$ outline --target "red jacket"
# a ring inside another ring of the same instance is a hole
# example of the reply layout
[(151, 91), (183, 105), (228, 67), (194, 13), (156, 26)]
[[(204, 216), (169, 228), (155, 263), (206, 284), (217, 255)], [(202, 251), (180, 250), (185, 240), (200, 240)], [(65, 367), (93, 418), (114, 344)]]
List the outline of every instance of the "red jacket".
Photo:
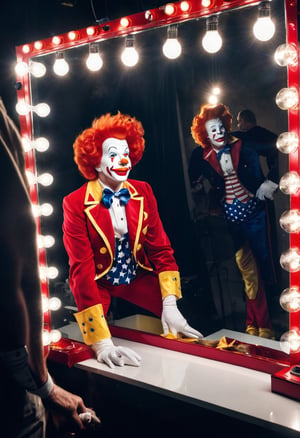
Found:
[[(104, 276), (111, 268), (115, 253), (115, 237), (109, 210), (101, 203), (102, 195), (102, 188), (97, 180), (87, 183), (64, 198), (63, 202), (64, 218), (63, 229), (64, 235), (63, 239), (66, 250), (69, 256), (70, 270), (70, 286), (75, 298), (79, 311), (102, 302), (98, 291), (101, 287), (97, 281)], [(149, 184), (145, 182), (133, 180), (128, 180), (121, 186), (129, 189), (131, 198), (126, 206), (126, 213), (130, 246), (135, 260), (141, 268), (150, 271), (155, 271), (159, 274), (166, 271), (178, 271), (178, 267), (174, 258), (170, 242), (163, 228), (158, 212), (156, 200)]]

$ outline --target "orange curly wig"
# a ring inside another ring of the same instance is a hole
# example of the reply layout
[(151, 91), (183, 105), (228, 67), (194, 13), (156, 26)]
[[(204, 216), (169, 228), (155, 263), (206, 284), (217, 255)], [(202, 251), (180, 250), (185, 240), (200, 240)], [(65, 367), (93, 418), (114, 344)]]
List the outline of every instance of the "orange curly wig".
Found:
[(142, 124), (133, 117), (119, 112), (115, 116), (108, 113), (93, 121), (92, 126), (84, 130), (76, 139), (73, 145), (74, 155), (74, 160), (77, 165), (80, 172), (87, 180), (94, 180), (98, 178), (98, 173), (95, 169), (100, 163), (102, 155), (102, 145), (105, 139), (112, 137), (127, 141), (129, 148), (129, 156), (133, 167), (142, 157), (145, 145), (144, 134), (144, 130)]
[(193, 138), (195, 142), (204, 148), (210, 146), (210, 142), (208, 136), (205, 126), (205, 124), (208, 120), (220, 118), (222, 121), (227, 133), (231, 132), (232, 122), (232, 116), (230, 112), (228, 107), (223, 104), (213, 105), (205, 104), (200, 108), (200, 112), (194, 117), (191, 128), (191, 133)]

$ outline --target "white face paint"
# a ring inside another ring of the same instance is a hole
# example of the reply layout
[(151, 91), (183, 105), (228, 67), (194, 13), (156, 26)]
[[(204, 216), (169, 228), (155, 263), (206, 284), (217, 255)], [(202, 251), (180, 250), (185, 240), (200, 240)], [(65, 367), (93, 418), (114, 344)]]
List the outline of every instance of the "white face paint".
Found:
[(115, 190), (120, 184), (122, 182), (127, 180), (129, 173), (131, 169), (131, 161), (129, 157), (129, 149), (127, 141), (114, 138), (108, 138), (103, 142), (102, 149), (102, 156), (100, 164), (96, 169), (99, 173), (99, 177), (102, 182), (109, 187)]
[(217, 118), (218, 119), (213, 119), (209, 120), (205, 123), (205, 127), (208, 134), (208, 137), (213, 147), (219, 149), (223, 148), (226, 144), (227, 141), (226, 136), (226, 131), (221, 119)]

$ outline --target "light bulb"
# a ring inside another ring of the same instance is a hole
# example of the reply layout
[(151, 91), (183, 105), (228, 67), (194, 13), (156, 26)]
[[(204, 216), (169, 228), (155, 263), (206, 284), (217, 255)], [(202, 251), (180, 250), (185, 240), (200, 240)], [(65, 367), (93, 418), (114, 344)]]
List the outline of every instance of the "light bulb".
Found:
[(60, 331), (56, 329), (54, 329), (50, 331), (50, 342), (53, 343), (51, 342), (55, 343), (59, 342), (59, 341), (62, 337), (62, 335)]
[(99, 53), (99, 49), (98, 44), (91, 44), (89, 48), (89, 53), (86, 63), (87, 68), (91, 71), (98, 71), (102, 68), (103, 64), (102, 58), (101, 57)]
[(45, 204), (38, 205), (32, 204), (33, 213), (35, 217), (42, 216), (50, 216), (53, 212), (53, 207), (52, 205), (48, 203), (43, 203)]
[(34, 106), (32, 108), (34, 112), (40, 117), (44, 117), (43, 118), (48, 116), (51, 110), (49, 105), (45, 103), (41, 103)]
[(253, 31), (254, 35), (258, 40), (262, 41), (266, 41), (270, 40), (273, 36), (275, 32), (275, 26), (271, 18), (270, 1), (264, 1), (259, 5), (258, 12), (258, 18), (253, 27)]
[(182, 48), (180, 43), (177, 38), (177, 27), (178, 26), (174, 25), (168, 27), (167, 35), (167, 39), (164, 44), (162, 49), (163, 51), (164, 56), (168, 58), (169, 59), (175, 59), (179, 57), (182, 51)]
[(42, 337), (43, 341), (43, 345), (46, 346), (50, 345), (51, 341), (50, 334), (50, 332), (46, 330), (44, 330), (43, 333)]
[(121, 59), (124, 65), (129, 66), (127, 67), (132, 67), (136, 65), (139, 59), (139, 57), (138, 53), (134, 47), (134, 36), (132, 35), (128, 35), (125, 40), (125, 48), (123, 52), (122, 51)]
[(29, 72), (34, 76), (34, 77), (39, 78), (44, 76), (46, 72), (46, 68), (44, 64), (37, 62), (32, 61), (29, 66), (28, 64), (24, 62), (20, 62), (16, 64), (15, 71), (17, 74), (23, 77), (24, 76)]
[(33, 76), (37, 78), (43, 77), (46, 73), (46, 69), (45, 65), (39, 62), (34, 62), (32, 61), (30, 65), (30, 71)]
[(280, 346), (283, 351), (287, 354), (294, 353), (296, 353), (300, 351), (300, 337), (299, 333), (295, 330), (291, 330), (286, 332), (281, 336), (280, 341)]
[(281, 254), (280, 259), (280, 264), (282, 268), (288, 272), (298, 272), (300, 269), (300, 254), (299, 250), (294, 248), (291, 248)]
[(49, 309), (52, 311), (56, 311), (60, 309), (62, 305), (62, 304), (61, 300), (57, 297), (51, 297), (49, 300)]
[(16, 105), (16, 110), (19, 115), (28, 115), (31, 110), (31, 106), (23, 101), (25, 100), (20, 100)]
[(275, 26), (270, 17), (259, 17), (255, 23), (253, 27), (253, 32), (255, 37), (259, 40), (264, 42), (269, 40), (274, 36), (275, 30)]
[(222, 45), (222, 39), (218, 31), (218, 17), (216, 16), (211, 16), (207, 18), (206, 25), (206, 33), (202, 40), (202, 45), (205, 50), (209, 53), (215, 53), (219, 51), (221, 49)]
[(298, 233), (300, 230), (300, 214), (299, 210), (295, 209), (291, 210), (288, 210), (282, 213), (279, 221), (281, 228), (285, 231), (289, 233)]
[(299, 138), (297, 134), (298, 133), (291, 131), (293, 132), (285, 132), (280, 134), (276, 142), (276, 146), (279, 151), (286, 154), (295, 153), (298, 148), (299, 142)]
[(37, 177), (37, 183), (38, 183), (44, 186), (50, 186), (53, 182), (53, 175), (49, 173), (43, 173)]
[(298, 57), (298, 53), (297, 49), (294, 45), (290, 44), (281, 44), (276, 50), (274, 56), (275, 62), (280, 66), (292, 66), (292, 67), (297, 65)]
[(278, 107), (283, 110), (287, 110), (292, 108), (299, 104), (299, 98), (298, 93), (296, 88), (290, 87), (292, 88), (284, 88), (279, 91), (276, 96), (275, 100)]
[(279, 187), (282, 192), (287, 195), (296, 195), (300, 187), (300, 178), (299, 174), (295, 171), (291, 171), (286, 173), (285, 173), (281, 178), (279, 182)]
[(290, 313), (298, 312), (300, 309), (300, 292), (298, 286), (288, 288), (284, 289), (280, 296), (280, 304), (282, 308), (286, 311)]
[(59, 272), (57, 268), (52, 266), (53, 267), (47, 267), (46, 270), (46, 274), (47, 278), (52, 279), (58, 278), (57, 277), (59, 273)]
[(39, 152), (44, 152), (48, 149), (50, 145), (48, 139), (47, 139), (44, 137), (39, 137), (33, 141), (33, 145), (35, 149)]
[(53, 69), (56, 75), (61, 76), (65, 76), (69, 71), (69, 66), (64, 57), (64, 54), (61, 52), (57, 52), (56, 54), (56, 58), (53, 67)]
[(38, 248), (49, 248), (53, 246), (54, 246), (55, 242), (55, 238), (53, 236), (49, 235), (44, 235), (46, 236), (40, 235), (38, 235)]

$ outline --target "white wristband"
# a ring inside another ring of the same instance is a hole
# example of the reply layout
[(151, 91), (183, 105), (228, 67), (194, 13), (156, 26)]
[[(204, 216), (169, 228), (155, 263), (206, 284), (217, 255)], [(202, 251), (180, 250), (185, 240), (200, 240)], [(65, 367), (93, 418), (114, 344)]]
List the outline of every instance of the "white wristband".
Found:
[(46, 383), (41, 386), (41, 387), (34, 390), (32, 390), (28, 391), (40, 397), (42, 398), (40, 399), (44, 399), (48, 397), (52, 391), (54, 384), (52, 378), (48, 372), (48, 377)]

